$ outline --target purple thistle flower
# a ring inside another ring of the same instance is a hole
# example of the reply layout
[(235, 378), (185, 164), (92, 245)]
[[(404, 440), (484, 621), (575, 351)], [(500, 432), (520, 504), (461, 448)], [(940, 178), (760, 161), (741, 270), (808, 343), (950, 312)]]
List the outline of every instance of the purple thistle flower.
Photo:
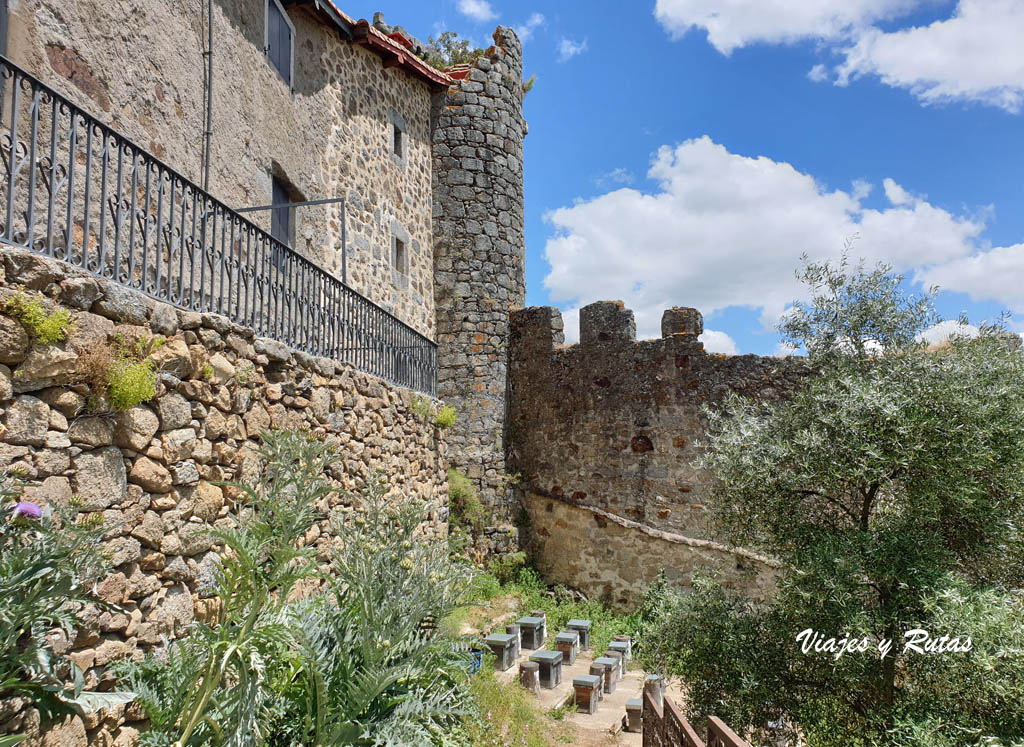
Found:
[(41, 507), (33, 503), (27, 502), (18, 502), (13, 510), (14, 518), (21, 516), (36, 519), (42, 517), (42, 511)]

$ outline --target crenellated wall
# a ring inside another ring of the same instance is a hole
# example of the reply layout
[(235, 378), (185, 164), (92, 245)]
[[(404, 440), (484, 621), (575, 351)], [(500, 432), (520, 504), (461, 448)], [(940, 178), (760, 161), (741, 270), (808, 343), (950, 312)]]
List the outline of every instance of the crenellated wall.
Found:
[(506, 379), (509, 312), (522, 306), (525, 300), (522, 145), (527, 126), (522, 117), (522, 66), (520, 42), (511, 28), (499, 27), (494, 34), (494, 46), (472, 65), (448, 70), (456, 82), (434, 99), (433, 173), (435, 300), (439, 354), (439, 396), (458, 409), (458, 420), (449, 438), (453, 465), (474, 481), (486, 506), (494, 510), (497, 520), (512, 515), (505, 463)]
[[(756, 591), (764, 585), (748, 558), (739, 562), (745, 572), (734, 574), (720, 558), (729, 549), (716, 544), (713, 563), (696, 553), (692, 540), (707, 540), (706, 505), (710, 477), (694, 467), (705, 426), (702, 406), (714, 404), (730, 391), (769, 401), (789, 392), (807, 371), (801, 359), (707, 354), (698, 338), (703, 330), (701, 314), (694, 309), (672, 308), (663, 315), (661, 340), (636, 341), (633, 314), (619, 302), (598, 302), (580, 311), (580, 344), (564, 347), (561, 314), (552, 307), (533, 307), (513, 313), (510, 340), (510, 468), (522, 473), (521, 499), (532, 521), (531, 541), (539, 564), (548, 577), (622, 604), (633, 602), (661, 565), (674, 568), (680, 581), (701, 568), (724, 575), (729, 582)], [(679, 538), (664, 545), (666, 554), (624, 552), (625, 536), (639, 548), (646, 542), (635, 533), (649, 529)], [(603, 515), (625, 520), (603, 531)]]

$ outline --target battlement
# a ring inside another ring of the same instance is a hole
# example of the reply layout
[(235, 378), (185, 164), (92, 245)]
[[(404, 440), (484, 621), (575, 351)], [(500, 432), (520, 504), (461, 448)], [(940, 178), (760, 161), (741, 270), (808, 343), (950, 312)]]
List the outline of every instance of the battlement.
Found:
[[(699, 337), (703, 332), (703, 316), (697, 309), (688, 307), (673, 307), (664, 311), (662, 316), (660, 340), (637, 340), (634, 313), (620, 301), (599, 301), (581, 308), (579, 315), (579, 346), (583, 348), (618, 348), (637, 345), (663, 347), (666, 340), (676, 353), (699, 354), (704, 352)], [(512, 335), (520, 349), (524, 346), (535, 352), (545, 348), (550, 350), (564, 347), (564, 323), (560, 311), (554, 306), (527, 308), (513, 313), (511, 319)]]

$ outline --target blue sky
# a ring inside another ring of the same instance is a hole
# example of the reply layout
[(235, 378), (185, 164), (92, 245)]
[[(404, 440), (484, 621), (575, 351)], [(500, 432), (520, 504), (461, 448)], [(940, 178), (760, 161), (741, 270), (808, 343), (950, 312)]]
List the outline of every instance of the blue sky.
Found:
[(349, 14), (370, 19), (375, 9), (422, 39), (447, 28), (484, 45), (497, 23), (525, 29), (524, 73), (538, 78), (523, 107), (530, 129), (525, 146), (525, 166), (528, 303), (562, 307), (570, 340), (578, 307), (599, 299), (621, 299), (636, 312), (640, 336), (656, 336), (662, 309), (672, 305), (696, 306), (704, 313), (710, 351), (771, 354), (779, 350), (773, 322), (802, 289), (792, 279), (800, 253), (835, 258), (854, 234), (853, 255), (893, 263), (914, 285), (939, 284), (939, 310), (948, 317), (965, 311), (973, 322), (994, 318), (1004, 308), (1024, 320), (1024, 48), (1024, 1), (1012, 0), (651, 0), (527, 3), (480, 0), (376, 3), (345, 3)]

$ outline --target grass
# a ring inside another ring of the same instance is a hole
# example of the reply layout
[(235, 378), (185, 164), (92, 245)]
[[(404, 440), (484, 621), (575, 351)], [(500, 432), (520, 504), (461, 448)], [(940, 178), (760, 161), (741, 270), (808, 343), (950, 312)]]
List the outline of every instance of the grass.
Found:
[(537, 706), (535, 698), (515, 682), (501, 683), (496, 678), (492, 659), (486, 657), (479, 673), (470, 679), (470, 694), (478, 709), (479, 716), (465, 721), (465, 731), (470, 743), (477, 747), (505, 747), (510, 744), (519, 747), (549, 747), (553, 744), (566, 743), (565, 729)]
[[(492, 571), (499, 561), (493, 561), (490, 569), (476, 578), (474, 584), (477, 601), (484, 602), (506, 594), (519, 597), (521, 609), (524, 613), (539, 609), (545, 612), (547, 620), (547, 632), (546, 647), (553, 648), (555, 644), (555, 636), (565, 629), (565, 624), (571, 619), (586, 619), (591, 621), (591, 644), (597, 655), (604, 652), (616, 635), (629, 635), (636, 638), (640, 628), (639, 611), (624, 615), (615, 613), (599, 600), (578, 601), (563, 587), (549, 588), (534, 568), (524, 564), (519, 568), (514, 581), (501, 583)], [(501, 572), (509, 574), (509, 570), (505, 567)]]

